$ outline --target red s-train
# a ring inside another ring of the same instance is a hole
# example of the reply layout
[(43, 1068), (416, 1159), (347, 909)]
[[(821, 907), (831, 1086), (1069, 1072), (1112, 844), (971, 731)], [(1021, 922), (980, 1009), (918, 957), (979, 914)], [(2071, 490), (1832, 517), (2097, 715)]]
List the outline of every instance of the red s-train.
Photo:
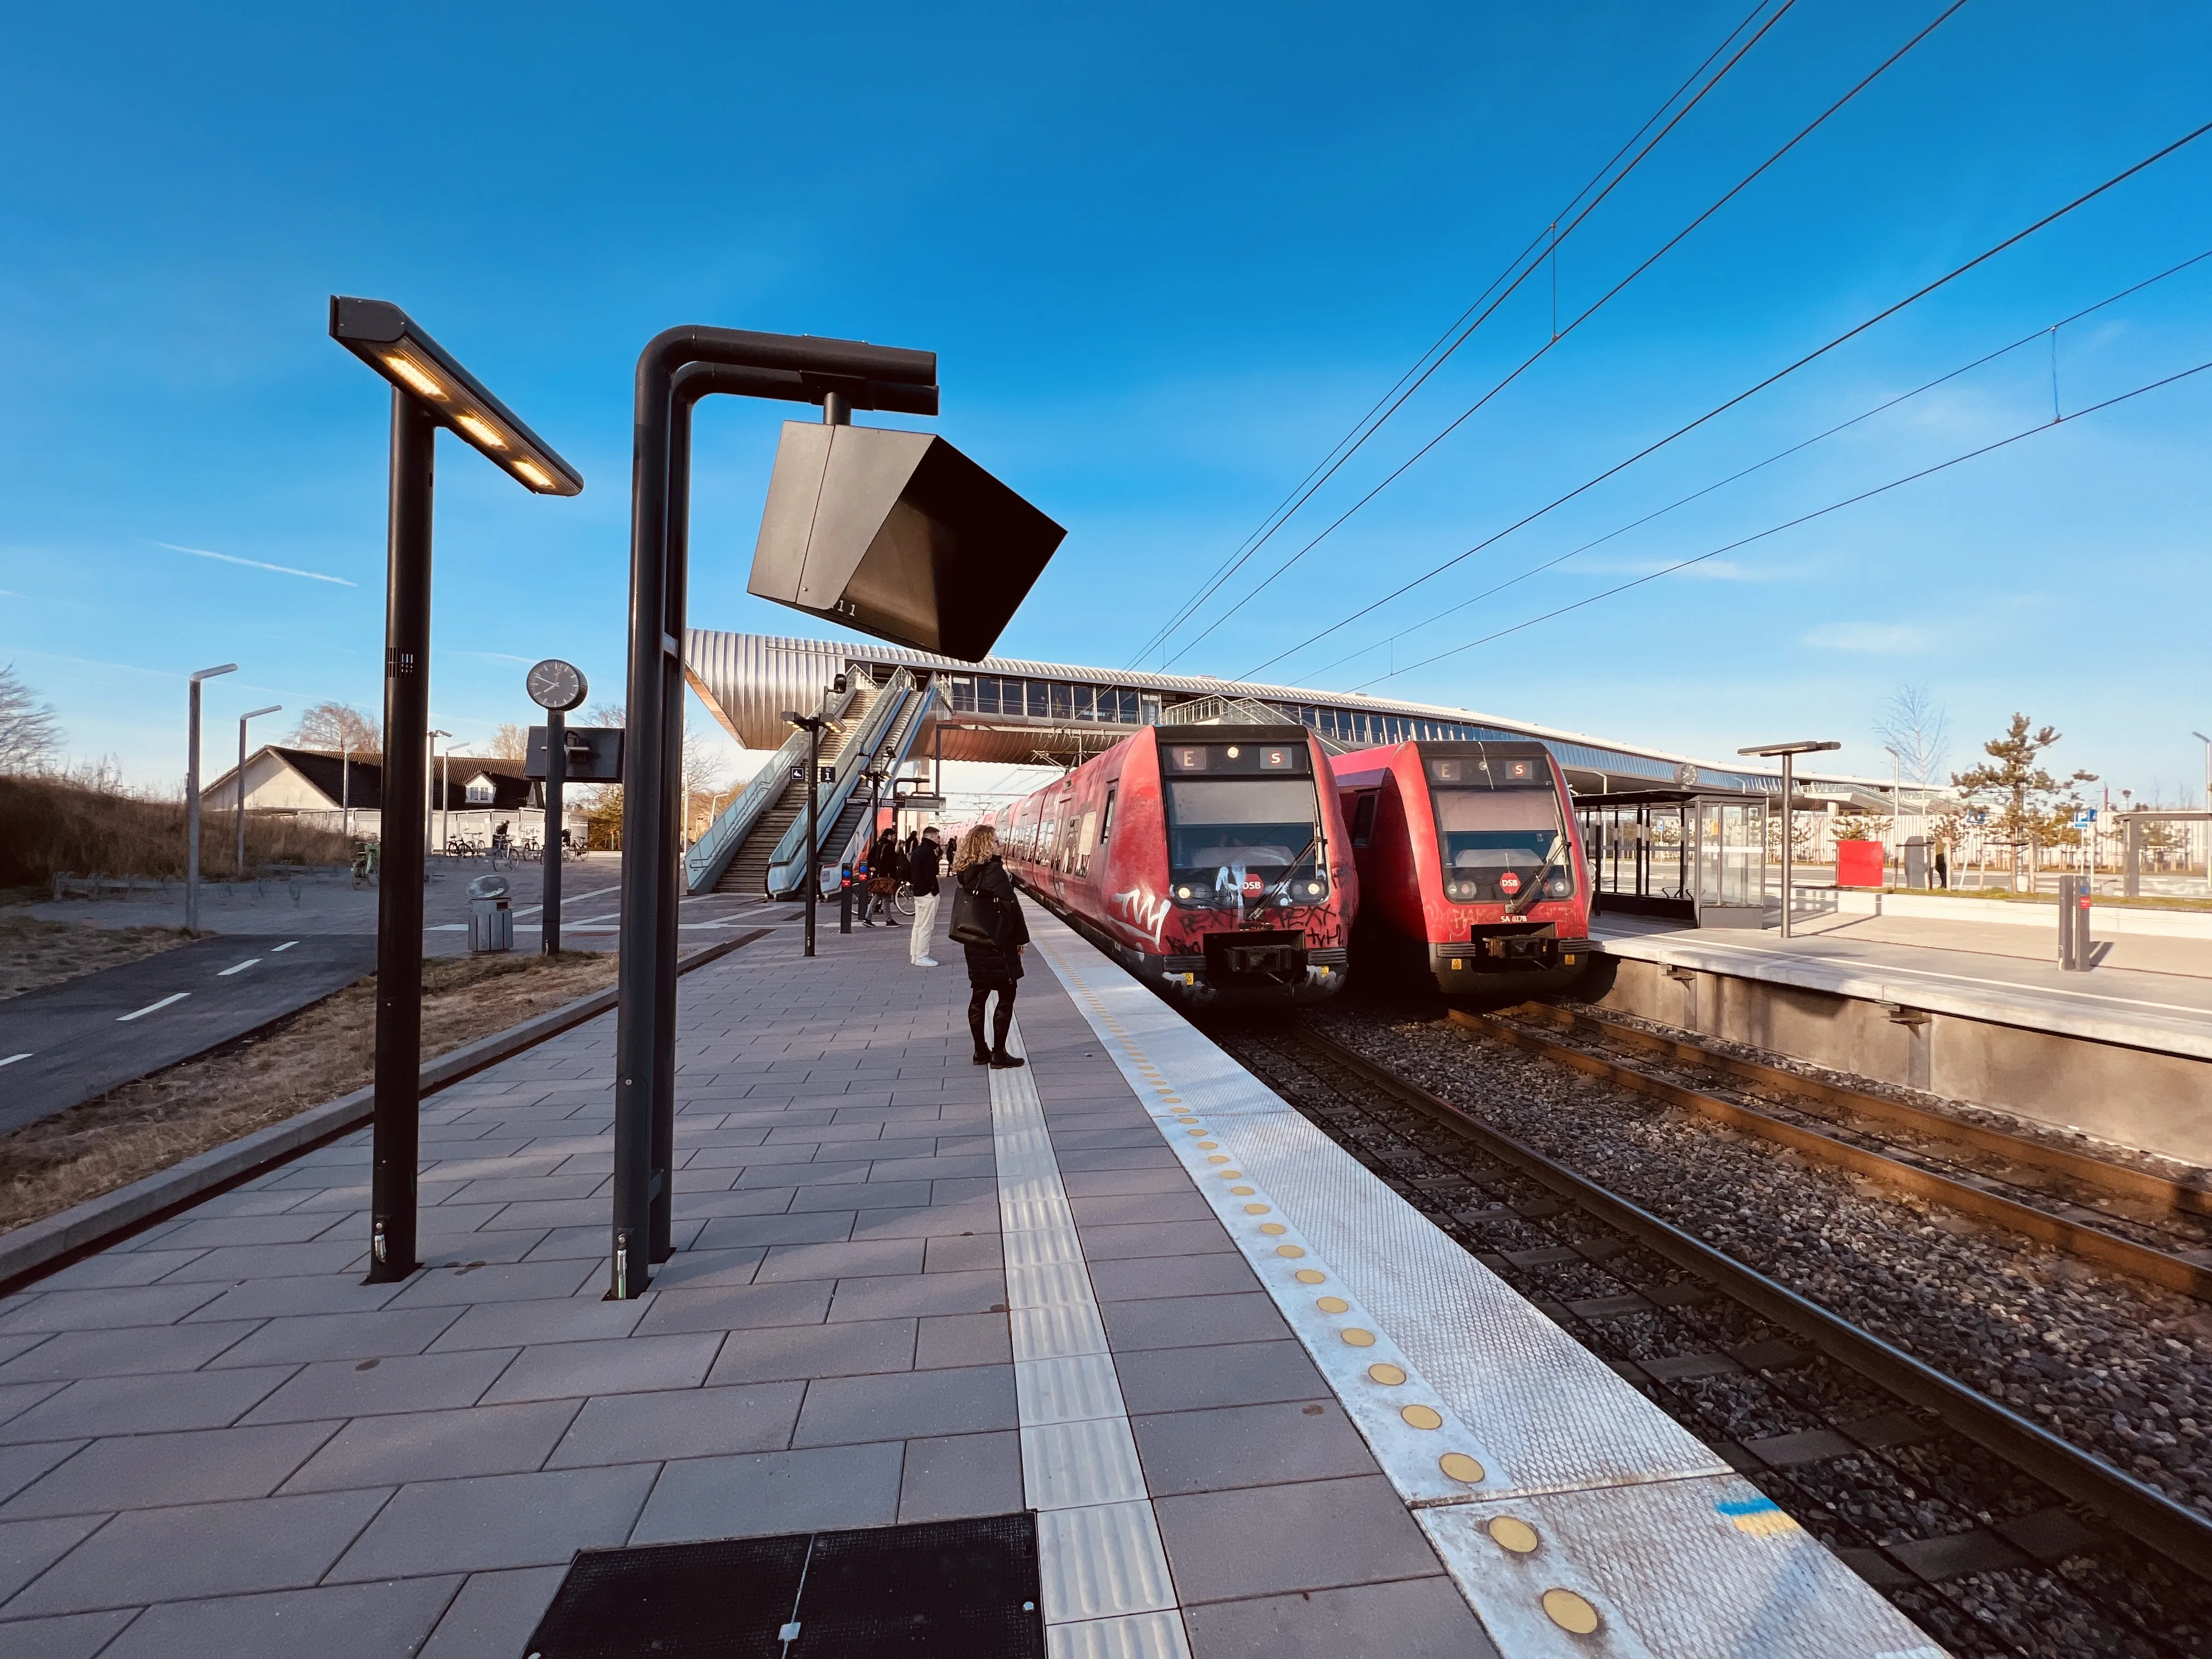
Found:
[(1407, 742), (1335, 757), (1333, 769), (1358, 866), (1364, 907), (1356, 945), (1362, 971), (1430, 975), (1446, 994), (1528, 992), (1564, 987), (1583, 973), (1590, 955), (1588, 867), (1565, 780), (1547, 748), (1538, 742)]
[(1358, 879), (1324, 750), (1304, 726), (1205, 726), (1141, 731), (992, 817), (1007, 869), (1025, 889), (1146, 984), (1188, 1006), (1313, 1002), (1334, 994), (1345, 982)]

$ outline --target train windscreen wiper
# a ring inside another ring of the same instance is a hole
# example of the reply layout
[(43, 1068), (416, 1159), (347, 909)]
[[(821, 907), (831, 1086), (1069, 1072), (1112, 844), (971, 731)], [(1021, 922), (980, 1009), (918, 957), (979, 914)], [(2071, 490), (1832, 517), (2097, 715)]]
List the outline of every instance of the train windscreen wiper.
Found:
[(1273, 899), (1284, 891), (1294, 878), (1307, 856), (1316, 850), (1321, 836), (1318, 827), (1307, 843), (1291, 860), (1285, 875), (1274, 888), (1264, 892), (1255, 908), (1264, 910)]
[(1522, 915), (1541, 895), (1545, 880), (1559, 866), (1565, 848), (1565, 837), (1556, 836), (1544, 863), (1525, 892), (1513, 900), (1507, 907), (1504, 914), (1510, 916)]

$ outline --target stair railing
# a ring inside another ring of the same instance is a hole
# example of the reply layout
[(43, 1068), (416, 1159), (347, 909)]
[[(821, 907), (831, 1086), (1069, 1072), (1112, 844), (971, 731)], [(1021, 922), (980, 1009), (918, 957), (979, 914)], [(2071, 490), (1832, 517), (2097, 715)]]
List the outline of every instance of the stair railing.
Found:
[[(794, 768), (803, 777), (810, 750), (809, 733), (796, 728), (768, 765), (760, 769), (722, 810), (702, 837), (685, 854), (686, 891), (694, 895), (714, 890), (748, 836), (791, 785)], [(854, 676), (842, 696), (830, 699), (828, 711), (832, 717), (842, 717), (857, 695), (857, 675)]]
[[(912, 672), (901, 666), (884, 686), (858, 727), (849, 732), (836, 757), (831, 783), (823, 787), (818, 810), (819, 830), (825, 844), (872, 759), (918, 690)], [(783, 898), (802, 892), (808, 866), (818, 858), (819, 848), (808, 849), (806, 816), (803, 809), (780, 842), (770, 861), (767, 884), (769, 894)]]

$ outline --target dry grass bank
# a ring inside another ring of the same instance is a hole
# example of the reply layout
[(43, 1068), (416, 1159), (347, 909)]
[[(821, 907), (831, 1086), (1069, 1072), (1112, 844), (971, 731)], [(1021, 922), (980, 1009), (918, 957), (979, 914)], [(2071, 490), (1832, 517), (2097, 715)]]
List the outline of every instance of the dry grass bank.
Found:
[[(61, 778), (0, 776), (0, 886), (47, 886), (57, 872), (125, 874), (181, 880), (185, 864), (185, 809), (181, 801), (149, 799)], [(343, 836), (286, 819), (248, 815), (246, 867), (276, 863), (324, 865), (343, 862), (350, 856)], [(209, 808), (203, 817), (203, 871), (209, 877), (235, 874), (235, 816)]]
[[(362, 1086), (373, 1079), (374, 981), (370, 975), (264, 1034), (125, 1085), (108, 1095), (0, 1138), (0, 1232), (52, 1214)], [(427, 1060), (614, 983), (617, 962), (613, 953), (563, 952), (557, 957), (507, 955), (434, 959), (425, 963), (422, 1055)]]
[(158, 927), (107, 929), (38, 920), (27, 915), (0, 914), (0, 1000), (169, 950), (189, 941), (183, 931)]

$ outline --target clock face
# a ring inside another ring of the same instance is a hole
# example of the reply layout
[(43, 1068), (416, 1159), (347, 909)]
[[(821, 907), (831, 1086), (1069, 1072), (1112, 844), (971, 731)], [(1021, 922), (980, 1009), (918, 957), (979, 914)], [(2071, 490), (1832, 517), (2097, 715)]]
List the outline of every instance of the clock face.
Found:
[(546, 659), (532, 666), (527, 677), (527, 690), (533, 701), (548, 710), (566, 711), (579, 706), (588, 693), (584, 676), (574, 665), (559, 659)]

